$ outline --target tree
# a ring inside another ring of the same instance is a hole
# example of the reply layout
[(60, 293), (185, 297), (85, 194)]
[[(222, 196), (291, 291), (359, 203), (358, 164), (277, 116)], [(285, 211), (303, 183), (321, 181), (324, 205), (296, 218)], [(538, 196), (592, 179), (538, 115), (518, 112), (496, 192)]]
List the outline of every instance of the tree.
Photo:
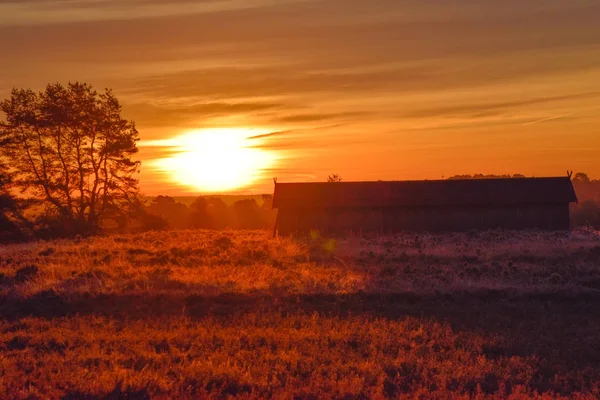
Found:
[(232, 206), (235, 218), (235, 228), (240, 229), (259, 229), (264, 227), (261, 216), (261, 210), (254, 199), (246, 199), (235, 202)]
[(170, 225), (169, 221), (164, 216), (155, 214), (148, 210), (148, 207), (145, 206), (142, 201), (138, 199), (132, 206), (131, 220), (127, 226), (129, 232), (140, 232), (161, 230), (165, 230), (169, 229)]
[(191, 213), (189, 219), (191, 223), (191, 227), (199, 229), (215, 229), (215, 222), (212, 216), (209, 211), (209, 201), (204, 197), (198, 197), (190, 206)]
[(22, 218), (22, 215), (20, 211), (20, 204), (11, 191), (11, 178), (5, 166), (0, 163), (0, 243), (8, 241), (12, 241), (20, 239), (22, 234), (19, 223)]
[(0, 108), (6, 115), (6, 121), (0, 122), (0, 158), (10, 161), (10, 171), (14, 176), (14, 186), (20, 190), (22, 195), (36, 201), (43, 207), (43, 218), (52, 219), (65, 230), (63, 234), (94, 234), (110, 220), (122, 222), (138, 198), (138, 181), (135, 176), (139, 171), (140, 162), (132, 159), (138, 150), (136, 144), (139, 139), (135, 124), (121, 117), (121, 106), (110, 89), (99, 94), (87, 83), (69, 83), (66, 87), (60, 84), (49, 84), (43, 92), (37, 93), (29, 89), (13, 89), (10, 98), (0, 102)]
[(262, 203), (261, 208), (266, 211), (271, 211), (273, 207), (273, 196), (270, 194), (264, 194), (260, 197), (262, 197)]
[(0, 205), (5, 205), (7, 200), (12, 197), (10, 192), (10, 188), (11, 178), (7, 170), (6, 166), (0, 163), (0, 198), (5, 199)]
[(230, 225), (230, 214), (229, 209), (227, 205), (221, 198), (212, 196), (207, 198), (206, 199), (206, 210), (211, 219), (213, 223), (213, 229), (217, 229), (220, 230), (224, 229)]
[(327, 179), (327, 182), (331, 183), (338, 182), (342, 182), (343, 179), (342, 178), (339, 174), (335, 173), (334, 174), (330, 174)]
[(590, 179), (586, 173), (585, 173), (580, 172), (576, 173), (572, 179), (573, 182), (578, 183), (583, 183), (585, 184), (590, 183)]
[(182, 229), (189, 228), (190, 222), (191, 211), (185, 204), (177, 202), (175, 199), (169, 196), (162, 196), (162, 195), (153, 199), (151, 203), (147, 208), (147, 212), (163, 218), (169, 223), (170, 228)]

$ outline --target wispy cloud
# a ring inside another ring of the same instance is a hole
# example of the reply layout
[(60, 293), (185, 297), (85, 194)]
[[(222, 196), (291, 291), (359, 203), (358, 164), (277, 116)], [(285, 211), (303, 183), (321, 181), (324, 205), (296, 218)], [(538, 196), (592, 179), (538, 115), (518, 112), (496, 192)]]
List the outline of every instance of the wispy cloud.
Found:
[(354, 119), (358, 118), (363, 119), (367, 117), (373, 113), (367, 112), (351, 112), (347, 113), (333, 113), (311, 114), (298, 114), (286, 115), (275, 119), (274, 122), (290, 123), (294, 123), (317, 122), (331, 120), (343, 120)]
[(216, 102), (198, 104), (159, 105), (148, 103), (127, 104), (125, 111), (131, 115), (134, 115), (136, 120), (140, 123), (158, 127), (163, 126), (169, 127), (188, 126), (191, 124), (199, 124), (203, 120), (210, 117), (219, 117), (253, 113), (260, 111), (284, 108), (283, 104), (258, 102), (252, 103), (244, 102), (238, 103)]
[(559, 96), (552, 96), (514, 101), (498, 102), (482, 102), (474, 104), (464, 104), (456, 106), (448, 106), (435, 108), (421, 109), (405, 113), (404, 116), (411, 118), (422, 118), (458, 116), (485, 117), (496, 114), (501, 111), (520, 109), (526, 106), (533, 106), (565, 101), (585, 99), (593, 99), (600, 98), (600, 92), (588, 92), (569, 95)]
[(525, 126), (531, 125), (535, 124), (564, 118), (568, 116), (572, 115), (572, 113), (567, 113), (565, 114), (552, 116), (540, 119), (539, 119), (529, 122), (522, 124)]
[[(53, 24), (77, 22), (127, 20), (208, 13), (241, 10), (280, 4), (282, 0), (179, 0), (174, 1), (138, 0), (50, 0), (12, 1), (0, 1), (0, 25), (12, 26), (17, 25)], [(290, 3), (304, 0), (283, 0)]]

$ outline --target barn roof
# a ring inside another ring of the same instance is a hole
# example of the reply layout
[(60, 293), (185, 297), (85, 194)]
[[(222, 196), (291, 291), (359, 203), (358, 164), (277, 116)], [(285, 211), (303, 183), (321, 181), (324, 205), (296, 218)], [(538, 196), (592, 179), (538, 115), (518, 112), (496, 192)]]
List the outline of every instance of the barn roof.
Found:
[(466, 179), (462, 180), (386, 181), (358, 182), (344, 182), (276, 183), (272, 208), (365, 207), (389, 207), (393, 206), (412, 207), (424, 206), (428, 207), (443, 206), (496, 206), (570, 203), (578, 201), (569, 177), (553, 177), (549, 178)]

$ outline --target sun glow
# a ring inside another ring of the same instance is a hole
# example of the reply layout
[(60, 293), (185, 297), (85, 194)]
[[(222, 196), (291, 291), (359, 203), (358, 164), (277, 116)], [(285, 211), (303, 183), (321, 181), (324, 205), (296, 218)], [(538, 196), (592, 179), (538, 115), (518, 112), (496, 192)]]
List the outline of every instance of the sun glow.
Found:
[(248, 187), (257, 180), (261, 178), (264, 170), (273, 166), (276, 161), (276, 154), (259, 148), (261, 140), (253, 137), (269, 133), (267, 130), (243, 128), (213, 128), (188, 131), (177, 137), (170, 139), (153, 141), (145, 145), (167, 148), (172, 154), (168, 157), (157, 159), (151, 162), (151, 166), (160, 172), (167, 174), (172, 181), (192, 189), (204, 192), (223, 192), (232, 191)]

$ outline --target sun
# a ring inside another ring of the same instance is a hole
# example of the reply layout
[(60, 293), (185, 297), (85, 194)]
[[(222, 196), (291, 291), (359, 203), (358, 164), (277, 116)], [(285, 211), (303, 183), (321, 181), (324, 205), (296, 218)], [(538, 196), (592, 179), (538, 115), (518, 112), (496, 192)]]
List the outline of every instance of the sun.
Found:
[(275, 155), (271, 152), (258, 148), (261, 139), (253, 138), (270, 132), (265, 130), (246, 128), (212, 128), (191, 130), (171, 139), (153, 141), (152, 146), (167, 147), (172, 154), (167, 157), (154, 160), (151, 164), (153, 168), (167, 175), (171, 181), (195, 190), (212, 193), (233, 191), (247, 187), (262, 177), (263, 170), (272, 167), (276, 160)]

